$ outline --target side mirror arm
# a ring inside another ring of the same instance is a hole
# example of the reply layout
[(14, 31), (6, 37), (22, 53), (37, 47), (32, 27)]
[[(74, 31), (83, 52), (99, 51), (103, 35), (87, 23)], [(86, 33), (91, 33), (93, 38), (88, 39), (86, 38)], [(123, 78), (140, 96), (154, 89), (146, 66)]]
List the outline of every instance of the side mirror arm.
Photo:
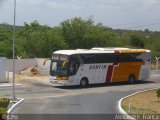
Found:
[(49, 58), (45, 60), (44, 59), (43, 66), (44, 66), (48, 60), (52, 60)]

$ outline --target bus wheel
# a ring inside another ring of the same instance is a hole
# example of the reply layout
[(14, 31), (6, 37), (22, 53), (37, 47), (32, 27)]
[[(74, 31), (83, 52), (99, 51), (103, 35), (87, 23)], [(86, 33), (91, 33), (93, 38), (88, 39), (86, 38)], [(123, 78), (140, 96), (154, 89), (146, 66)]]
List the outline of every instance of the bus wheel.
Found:
[(88, 79), (86, 78), (82, 78), (80, 84), (80, 86), (84, 88), (85, 87), (88, 85)]
[(135, 78), (134, 75), (130, 75), (128, 79), (128, 83), (131, 84), (133, 84), (135, 82)]

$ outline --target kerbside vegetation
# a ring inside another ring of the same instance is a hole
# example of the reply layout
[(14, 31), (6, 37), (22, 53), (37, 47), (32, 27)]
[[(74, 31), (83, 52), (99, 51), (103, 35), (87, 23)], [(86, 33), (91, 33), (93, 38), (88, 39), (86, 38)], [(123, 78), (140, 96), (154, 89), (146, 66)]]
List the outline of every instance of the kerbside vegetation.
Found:
[(3, 116), (7, 114), (7, 109), (10, 102), (10, 99), (6, 98), (0, 98), (0, 120), (4, 117)]

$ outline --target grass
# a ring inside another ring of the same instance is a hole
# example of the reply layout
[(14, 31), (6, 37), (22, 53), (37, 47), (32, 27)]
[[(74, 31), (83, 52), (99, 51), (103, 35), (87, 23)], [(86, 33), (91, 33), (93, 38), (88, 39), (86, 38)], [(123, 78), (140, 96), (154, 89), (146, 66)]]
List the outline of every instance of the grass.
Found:
[(145, 109), (133, 107), (130, 108), (131, 109), (129, 113), (129, 107), (130, 106), (124, 105), (122, 105), (122, 107), (127, 113), (131, 115), (134, 114), (157, 114), (157, 111), (153, 111), (150, 109)]
[[(157, 90), (150, 90), (152, 91), (142, 92), (144, 93), (139, 93), (133, 96), (127, 98), (122, 101), (122, 107), (126, 112), (132, 116), (132, 115), (137, 114), (160, 114), (160, 101), (158, 100), (157, 93), (156, 94)], [(129, 109), (129, 104), (130, 106), (130, 112)]]

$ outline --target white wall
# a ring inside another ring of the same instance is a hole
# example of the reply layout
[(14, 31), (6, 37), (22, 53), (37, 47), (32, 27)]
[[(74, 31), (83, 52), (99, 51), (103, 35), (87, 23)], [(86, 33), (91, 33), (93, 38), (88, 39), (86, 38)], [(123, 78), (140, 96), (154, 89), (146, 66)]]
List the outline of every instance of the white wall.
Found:
[(0, 82), (6, 82), (6, 58), (4, 57), (0, 57)]
[[(33, 59), (16, 59), (15, 62), (15, 69), (16, 73), (19, 73), (29, 67), (33, 66), (37, 66), (39, 71), (40, 71), (40, 74), (43, 75), (49, 75), (50, 61), (50, 60), (47, 61), (45, 65), (43, 65), (43, 64), (46, 59), (47, 58), (37, 58)], [(11, 59), (7, 59), (6, 62), (6, 71), (13, 72), (13, 60)]]
[[(37, 62), (36, 59), (16, 59), (15, 62), (15, 72), (18, 73), (21, 71), (22, 71), (27, 68), (31, 66), (37, 66)], [(13, 60), (11, 59), (7, 59), (6, 62), (6, 71), (13, 72)]]
[(38, 67), (38, 71), (39, 70), (41, 75), (49, 75), (50, 63), (52, 61), (48, 60), (46, 61), (45, 65), (43, 64), (46, 59), (47, 58), (36, 58)]

